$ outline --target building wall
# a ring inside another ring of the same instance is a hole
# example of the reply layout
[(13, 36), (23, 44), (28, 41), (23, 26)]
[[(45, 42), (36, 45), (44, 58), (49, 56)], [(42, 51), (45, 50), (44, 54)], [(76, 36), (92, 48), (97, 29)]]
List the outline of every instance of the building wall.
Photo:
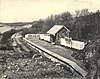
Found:
[(62, 28), (57, 34), (56, 32), (55, 39), (55, 43), (58, 44), (60, 43), (60, 38), (61, 38), (69, 37), (69, 31), (68, 31), (64, 28)]

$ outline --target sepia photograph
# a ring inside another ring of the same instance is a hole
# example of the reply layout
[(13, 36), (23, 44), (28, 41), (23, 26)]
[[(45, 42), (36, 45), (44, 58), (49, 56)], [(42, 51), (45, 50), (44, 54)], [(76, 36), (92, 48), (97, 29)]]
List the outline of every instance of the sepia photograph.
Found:
[(100, 79), (100, 1), (98, 0), (0, 0), (0, 79)]

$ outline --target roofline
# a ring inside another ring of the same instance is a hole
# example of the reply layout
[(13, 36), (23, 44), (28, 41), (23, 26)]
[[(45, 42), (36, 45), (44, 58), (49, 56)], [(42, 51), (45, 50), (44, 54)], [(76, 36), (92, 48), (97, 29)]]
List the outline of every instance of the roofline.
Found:
[(70, 31), (67, 27), (63, 26), (63, 27), (69, 31), (70, 33)]
[[(59, 25), (57, 26), (62, 26), (62, 28), (58, 31), (56, 32), (59, 32), (63, 27), (69, 32), (71, 31), (66, 27), (63, 25)], [(49, 34), (51, 33), (48, 33), (48, 31), (45, 33)], [(55, 34), (51, 34), (51, 35), (55, 35), (56, 33)], [(54, 24), (54, 26), (55, 26), (55, 25)]]

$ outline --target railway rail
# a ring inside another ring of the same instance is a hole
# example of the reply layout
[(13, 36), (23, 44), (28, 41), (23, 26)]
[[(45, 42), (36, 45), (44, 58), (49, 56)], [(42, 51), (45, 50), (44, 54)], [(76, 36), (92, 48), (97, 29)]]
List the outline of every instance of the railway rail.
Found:
[(21, 42), (19, 36), (21, 35), (18, 33), (14, 33), (16, 34), (12, 35), (12, 37), (11, 37), (13, 41), (12, 45), (15, 52), (17, 52), (17, 54), (21, 54), (24, 55), (29, 53), (30, 51), (30, 50), (27, 46), (22, 43), (24, 42)]

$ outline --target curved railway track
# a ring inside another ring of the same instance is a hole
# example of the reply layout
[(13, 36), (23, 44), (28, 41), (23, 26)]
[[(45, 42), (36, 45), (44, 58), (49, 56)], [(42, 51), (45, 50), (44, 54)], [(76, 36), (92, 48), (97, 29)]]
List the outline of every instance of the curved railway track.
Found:
[(18, 48), (19, 46), (20, 51), (23, 50), (27, 52), (29, 52), (31, 50), (29, 49), (19, 40), (21, 38), (18, 38), (18, 35), (20, 34), (16, 33), (13, 39), (16, 44), (15, 48), (16, 46)]
[[(18, 54), (19, 56), (27, 58), (26, 57), (32, 57), (34, 55), (36, 56), (36, 55), (41, 55), (41, 54), (39, 54), (39, 52), (36, 50), (33, 49), (33, 47), (30, 46), (31, 46), (25, 43), (22, 39), (21, 40), (19, 36), (21, 35), (19, 33), (16, 33), (14, 35), (13, 34), (11, 38), (12, 38), (13, 41), (12, 46), (13, 46), (13, 48), (17, 55)], [(35, 52), (33, 53), (33, 52)], [(35, 54), (37, 54), (35, 55)]]
[(29, 54), (30, 50), (27, 46), (22, 43), (24, 42), (21, 42), (19, 37), (19, 33), (16, 33), (11, 37), (13, 41), (12, 45), (15, 52), (20, 55), (24, 56), (28, 54)]

